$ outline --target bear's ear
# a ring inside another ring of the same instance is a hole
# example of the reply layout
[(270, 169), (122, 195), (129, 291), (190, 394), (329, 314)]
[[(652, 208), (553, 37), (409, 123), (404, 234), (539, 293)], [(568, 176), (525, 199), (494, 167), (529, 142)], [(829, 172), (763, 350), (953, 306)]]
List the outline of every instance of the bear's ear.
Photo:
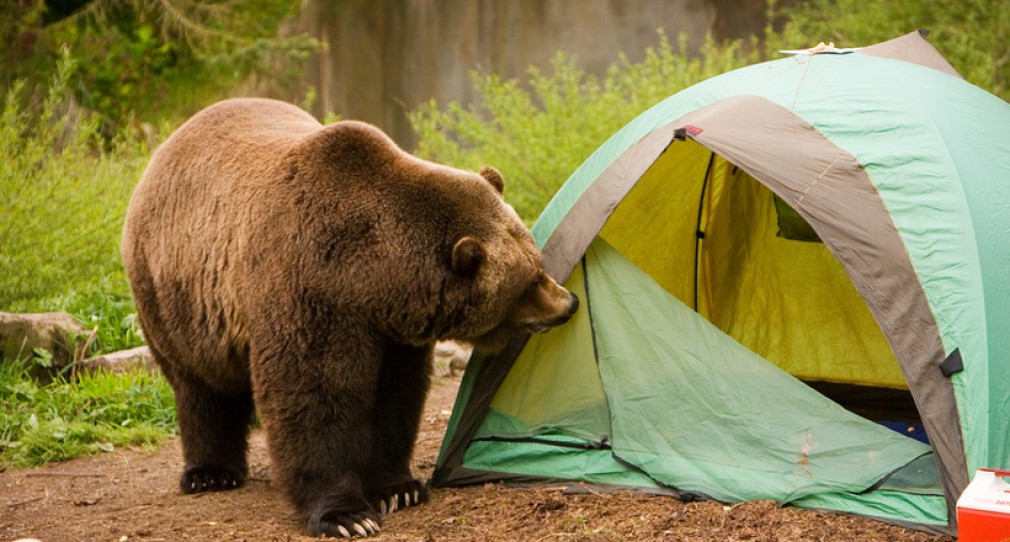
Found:
[(494, 187), (499, 194), (503, 194), (504, 186), (504, 181), (500, 172), (494, 168), (489, 166), (485, 166), (480, 169), (478, 173)]
[(484, 260), (486, 256), (484, 248), (480, 241), (473, 237), (465, 236), (456, 242), (452, 254), (452, 268), (456, 273), (466, 276), (474, 276), (476, 272)]

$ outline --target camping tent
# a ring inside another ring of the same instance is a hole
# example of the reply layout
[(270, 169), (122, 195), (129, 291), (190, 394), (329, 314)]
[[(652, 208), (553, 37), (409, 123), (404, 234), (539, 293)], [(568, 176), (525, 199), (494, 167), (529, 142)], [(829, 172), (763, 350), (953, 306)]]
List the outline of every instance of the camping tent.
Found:
[[(568, 180), (533, 226), (548, 271), (581, 297), (583, 307), (572, 321), (545, 334), (522, 338), (500, 354), (474, 356), (464, 377), (433, 479), (435, 487), (493, 480), (575, 482), (730, 502), (768, 498), (798, 506), (854, 513), (932, 530), (954, 531), (954, 503), (977, 467), (1010, 468), (1010, 136), (1010, 105), (965, 81), (917, 32), (845, 54), (802, 54), (743, 68), (701, 82), (655, 105), (611, 137)], [(921, 430), (928, 438), (914, 439), (900, 432)]]

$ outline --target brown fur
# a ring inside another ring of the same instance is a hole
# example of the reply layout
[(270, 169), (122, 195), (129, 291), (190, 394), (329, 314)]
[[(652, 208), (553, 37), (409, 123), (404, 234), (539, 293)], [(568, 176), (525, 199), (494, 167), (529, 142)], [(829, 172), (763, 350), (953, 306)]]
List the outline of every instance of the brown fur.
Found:
[(340, 122), (324, 127), (298, 108), (271, 100), (243, 99), (220, 102), (196, 115), (169, 138), (154, 155), (130, 202), (121, 249), (147, 343), (174, 390), (186, 465), (180, 483), (186, 493), (241, 486), (246, 476), (246, 437), (254, 404), (266, 429), (277, 481), (306, 519), (310, 533), (337, 536), (379, 523), (377, 509), (408, 498), (425, 500), (424, 486), (411, 475), (408, 464), (428, 385), (434, 341), (460, 338), (487, 349), (501, 348), (516, 333), (542, 330), (566, 321), (577, 307), (577, 298), (545, 275), (531, 235), (501, 196), (502, 176), (489, 167), (476, 174), (429, 163), (403, 152), (379, 130), (359, 122)]

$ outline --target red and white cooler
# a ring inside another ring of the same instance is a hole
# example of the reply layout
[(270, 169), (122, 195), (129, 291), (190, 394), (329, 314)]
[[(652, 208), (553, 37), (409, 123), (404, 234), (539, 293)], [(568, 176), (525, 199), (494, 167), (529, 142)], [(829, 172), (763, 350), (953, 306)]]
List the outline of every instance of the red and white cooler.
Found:
[(957, 501), (958, 536), (960, 542), (1010, 542), (1010, 471), (990, 469), (978, 469), (973, 479)]

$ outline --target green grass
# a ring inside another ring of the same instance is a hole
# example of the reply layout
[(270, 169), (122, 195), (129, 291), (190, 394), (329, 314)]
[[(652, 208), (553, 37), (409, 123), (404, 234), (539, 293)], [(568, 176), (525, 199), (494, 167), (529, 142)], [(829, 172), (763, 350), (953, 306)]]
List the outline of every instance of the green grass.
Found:
[(66, 55), (46, 94), (36, 99), (23, 84), (15, 84), (5, 96), (0, 114), (0, 154), (5, 160), (0, 166), (0, 201), (4, 202), (4, 215), (0, 223), (0, 310), (11, 312), (36, 312), (60, 309), (73, 295), (87, 299), (104, 295), (125, 298), (129, 294), (119, 255), (119, 237), (130, 195), (145, 166), (149, 151), (143, 138), (125, 133), (107, 146), (98, 133), (98, 123), (94, 116), (80, 111), (69, 97), (67, 85), (75, 67), (73, 59)]
[(73, 314), (88, 331), (98, 329), (88, 354), (114, 351), (143, 344), (119, 255), (119, 239), (127, 203), (149, 155), (146, 140), (125, 132), (108, 146), (98, 132), (98, 123), (94, 116), (79, 111), (66, 88), (77, 66), (69, 54), (64, 57), (45, 94), (34, 97), (22, 83), (16, 84), (6, 94), (0, 114), (0, 156), (6, 157), (0, 168), (0, 200), (4, 201), (4, 214), (0, 224), (0, 311), (13, 312), (65, 311)]
[[(39, 97), (21, 84), (14, 85), (3, 98), (0, 119), (0, 201), (4, 202), (0, 231), (0, 311), (19, 312), (69, 311), (92, 336), (87, 355), (115, 351), (143, 344), (117, 247), (128, 200), (150, 154), (145, 139), (126, 133), (110, 143), (100, 136), (96, 118), (77, 109), (67, 87), (76, 65), (69, 55), (64, 57), (47, 91)], [(0, 466), (27, 467), (128, 446), (156, 444), (176, 432), (174, 404), (170, 388), (161, 375), (144, 373), (81, 375), (72, 382), (62, 376), (44, 386), (27, 375), (20, 362), (0, 359)], [(45, 363), (46, 355), (36, 352), (32, 363)]]
[(53, 310), (65, 311), (74, 316), (89, 333), (95, 330), (96, 334), (87, 354), (108, 353), (143, 345), (143, 337), (137, 318), (132, 298), (128, 295), (95, 291), (84, 294), (74, 292), (55, 296), (49, 306)]
[(176, 433), (174, 402), (169, 384), (160, 375), (139, 371), (116, 374), (102, 372), (91, 375), (80, 375), (73, 383), (62, 378), (44, 385), (28, 377), (18, 364), (0, 362), (0, 465), (12, 468), (30, 467), (80, 456), (112, 451), (127, 446), (148, 446), (156, 444)]

